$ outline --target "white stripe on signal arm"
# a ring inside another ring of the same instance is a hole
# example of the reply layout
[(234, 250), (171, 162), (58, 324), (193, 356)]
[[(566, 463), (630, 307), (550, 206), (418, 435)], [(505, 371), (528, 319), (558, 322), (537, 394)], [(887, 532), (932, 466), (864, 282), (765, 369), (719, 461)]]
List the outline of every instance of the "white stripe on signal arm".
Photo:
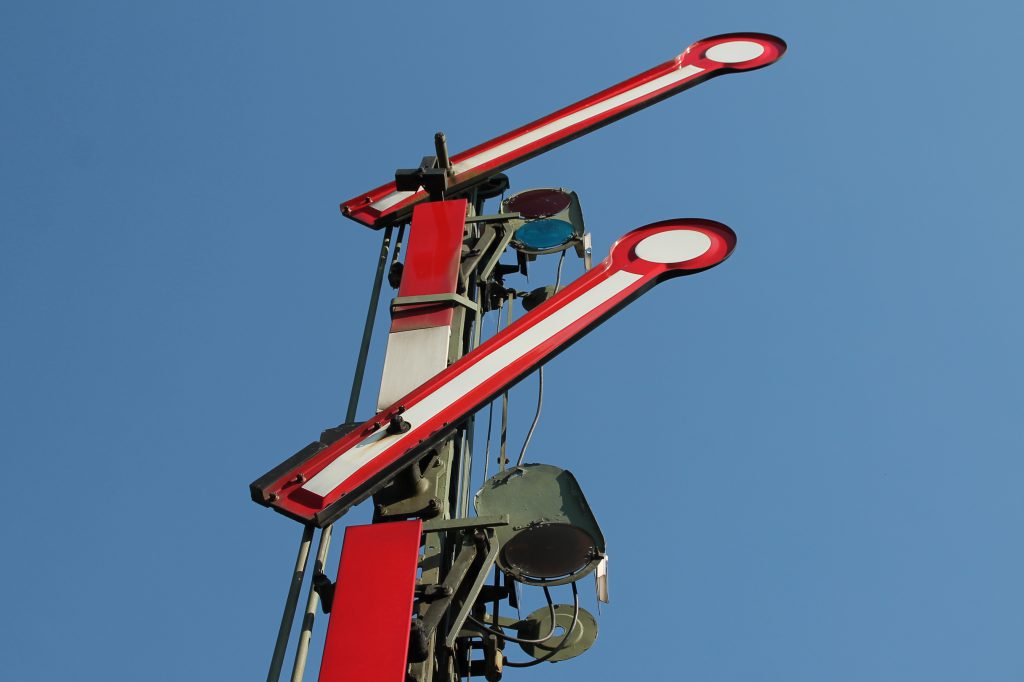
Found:
[[(701, 67), (687, 65), (607, 99), (593, 104), (537, 128), (528, 131), (512, 139), (485, 150), (453, 165), (453, 171), (456, 176), (475, 169), (491, 161), (583, 122), (593, 119), (614, 109), (642, 98), (657, 91), (685, 80), (704, 71)], [(384, 211), (414, 195), (415, 191), (393, 191), (370, 205), (378, 211)]]
[(303, 489), (322, 497), (326, 497), (360, 469), (388, 449), (417, 434), (415, 427), (434, 418), (471, 392), (555, 335), (568, 327), (640, 279), (642, 275), (619, 270), (558, 310), (524, 330), (439, 387), (403, 413), (403, 418), (414, 425), (413, 430), (403, 434), (388, 435), (383, 429), (368, 437), (329, 464), (303, 485)]

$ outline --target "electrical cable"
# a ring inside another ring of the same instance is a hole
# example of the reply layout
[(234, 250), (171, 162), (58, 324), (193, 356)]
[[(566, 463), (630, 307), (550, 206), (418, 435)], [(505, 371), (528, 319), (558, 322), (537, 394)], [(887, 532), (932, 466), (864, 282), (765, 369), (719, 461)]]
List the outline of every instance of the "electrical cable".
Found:
[[(542, 411), (544, 388), (544, 369), (542, 365), (537, 371), (538, 377), (538, 397), (537, 406), (534, 418), (523, 444), (522, 448), (517, 461), (517, 467), (522, 466), (526, 453), (528, 447), (531, 441)], [(566, 250), (562, 250), (556, 272), (556, 279), (553, 293), (557, 294), (560, 283), (562, 268), (565, 258)]]
[(467, 616), (470, 620), (492, 634), (508, 641), (523, 644), (539, 644), (545, 642), (553, 637), (557, 626), (553, 601), (548, 588), (543, 588), (547, 602), (552, 623), (549, 632), (544, 638), (538, 639), (528, 639), (515, 637), (507, 634), (501, 630), (497, 630), (490, 627), (482, 621), (471, 615)]
[(525, 457), (526, 451), (532, 439), (533, 434), (539, 421), (543, 403), (544, 383), (544, 372), (543, 367), (539, 367), (537, 372), (538, 376), (538, 397), (535, 415), (525, 439), (516, 464), (517, 467), (522, 466)]
[[(508, 462), (506, 451), (507, 446), (508, 424), (509, 394), (508, 388), (503, 392), (502, 401), (502, 415), (499, 459), (500, 471), (505, 472)], [(513, 302), (516, 294), (510, 290), (507, 295), (507, 319), (506, 326), (512, 325), (513, 311)]]
[[(492, 431), (494, 405), (495, 399), (489, 403), (488, 410), (487, 435), (485, 445), (483, 481), (487, 481), (488, 477), (490, 450)], [(501, 314), (504, 303), (504, 299), (502, 299), (499, 304), (496, 316), (496, 324), (495, 335), (500, 331), (501, 318)]]
[(560, 255), (560, 256), (556, 271), (556, 279), (554, 289), (554, 293), (557, 294), (560, 283), (562, 268), (565, 258), (566, 250), (563, 250)]
[(579, 611), (580, 611), (578, 590), (575, 582), (571, 582), (574, 608), (572, 621), (569, 627), (565, 629), (564, 635), (549, 653), (532, 661), (522, 662), (515, 662), (505, 659), (503, 665), (505, 666), (519, 668), (531, 667), (546, 661), (556, 654), (560, 650), (564, 647), (570, 635), (574, 630), (579, 621)]

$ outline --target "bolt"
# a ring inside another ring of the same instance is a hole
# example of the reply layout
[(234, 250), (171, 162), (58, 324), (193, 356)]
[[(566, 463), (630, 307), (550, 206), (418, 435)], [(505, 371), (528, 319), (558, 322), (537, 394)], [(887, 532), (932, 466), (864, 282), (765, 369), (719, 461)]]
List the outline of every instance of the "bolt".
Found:
[(275, 492), (276, 493), (271, 493), (269, 496), (269, 500), (272, 502), (277, 502), (280, 498), (279, 494)]
[(412, 427), (411, 423), (410, 423), (401, 417), (402, 408), (390, 418), (389, 426), (387, 430), (388, 434), (394, 435), (408, 432)]
[(438, 584), (439, 585), (428, 585), (424, 591), (424, 597), (428, 600), (432, 600), (450, 596), (455, 592), (450, 586)]

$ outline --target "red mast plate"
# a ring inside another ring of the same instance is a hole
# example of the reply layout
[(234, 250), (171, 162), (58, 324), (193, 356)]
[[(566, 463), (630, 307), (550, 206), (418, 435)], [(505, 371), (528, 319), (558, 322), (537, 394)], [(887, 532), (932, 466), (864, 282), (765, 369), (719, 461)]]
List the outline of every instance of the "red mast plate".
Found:
[[(418, 205), (414, 211), (414, 220), (409, 230), (408, 245), (398, 296), (403, 297), (456, 292), (467, 205), (467, 199), (460, 200), (432, 202)], [(432, 327), (446, 327), (451, 325), (453, 317), (451, 304), (428, 303), (401, 307), (393, 312), (391, 333)]]
[[(735, 247), (735, 234), (726, 226), (710, 220), (684, 219), (655, 223), (630, 232), (613, 245), (608, 258), (541, 305), (341, 439), (319, 450), (308, 448), (250, 485), (253, 500), (300, 521), (321, 527), (334, 521), (352, 506), (365, 499), (428, 448), (447, 437), (464, 419), (661, 280), (701, 272), (725, 260)], [(408, 423), (408, 430), (389, 432), (389, 422), (398, 415)]]
[(345, 535), (319, 678), (320, 682), (346, 681), (379, 682), (404, 682), (422, 525), (421, 520), (416, 520), (347, 527)]
[[(470, 185), (475, 180), (490, 176), (716, 76), (761, 68), (774, 63), (785, 53), (786, 45), (782, 38), (760, 33), (731, 33), (699, 40), (671, 60), (547, 116), (451, 157), (453, 175), (449, 179), (448, 195)], [(428, 198), (426, 191), (399, 191), (393, 181), (341, 203), (342, 214), (367, 226), (376, 228), (399, 222), (408, 216), (411, 207)]]

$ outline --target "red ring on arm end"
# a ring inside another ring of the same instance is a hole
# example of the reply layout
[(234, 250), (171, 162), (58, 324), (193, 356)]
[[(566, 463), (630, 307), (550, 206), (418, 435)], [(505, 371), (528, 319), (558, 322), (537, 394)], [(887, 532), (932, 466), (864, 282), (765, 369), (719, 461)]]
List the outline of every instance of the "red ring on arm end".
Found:
[[(779, 60), (787, 50), (786, 42), (779, 37), (768, 34), (749, 32), (720, 34), (692, 43), (678, 58), (679, 64), (690, 64), (708, 70), (747, 71), (765, 67)], [(761, 47), (759, 52), (753, 46)]]
[[(621, 237), (612, 247), (608, 260), (614, 267), (641, 274), (660, 270), (678, 275), (693, 274), (716, 266), (729, 257), (734, 249), (737, 241), (736, 235), (730, 227), (716, 221), (697, 218), (663, 220), (634, 230)], [(695, 244), (683, 234), (683, 243), (674, 242), (670, 237), (657, 237), (672, 232), (702, 234)], [(706, 240), (704, 247), (698, 246), (701, 239)], [(683, 260), (675, 260), (676, 256)]]

